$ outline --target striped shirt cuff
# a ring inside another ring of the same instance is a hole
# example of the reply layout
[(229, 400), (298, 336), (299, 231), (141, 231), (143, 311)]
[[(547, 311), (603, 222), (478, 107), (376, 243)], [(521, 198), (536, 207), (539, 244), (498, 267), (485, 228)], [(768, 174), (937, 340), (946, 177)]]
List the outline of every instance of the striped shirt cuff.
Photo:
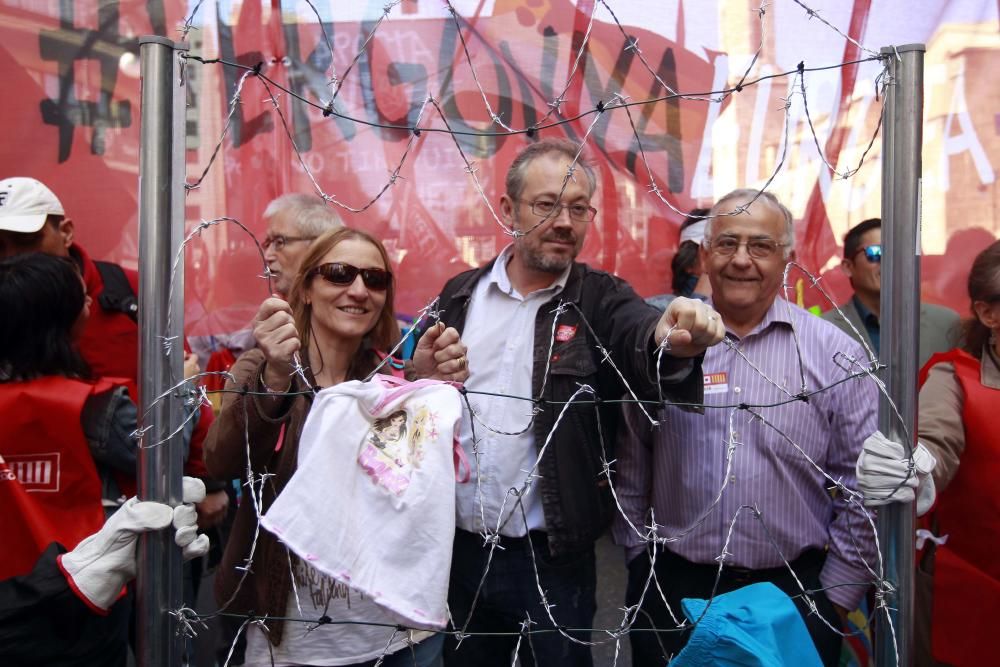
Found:
[(863, 567), (850, 565), (834, 553), (830, 551), (820, 574), (819, 579), (830, 601), (850, 611), (856, 610), (871, 584), (871, 574)]

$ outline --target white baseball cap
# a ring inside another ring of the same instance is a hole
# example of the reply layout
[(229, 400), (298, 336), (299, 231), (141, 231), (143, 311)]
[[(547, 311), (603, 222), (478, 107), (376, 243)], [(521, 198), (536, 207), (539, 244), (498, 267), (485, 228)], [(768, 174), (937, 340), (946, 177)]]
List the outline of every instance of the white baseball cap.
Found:
[(54, 193), (42, 183), (32, 178), (22, 177), (10, 177), (0, 181), (0, 230), (22, 233), (32, 233), (42, 229), (48, 215), (65, 215), (62, 205)]

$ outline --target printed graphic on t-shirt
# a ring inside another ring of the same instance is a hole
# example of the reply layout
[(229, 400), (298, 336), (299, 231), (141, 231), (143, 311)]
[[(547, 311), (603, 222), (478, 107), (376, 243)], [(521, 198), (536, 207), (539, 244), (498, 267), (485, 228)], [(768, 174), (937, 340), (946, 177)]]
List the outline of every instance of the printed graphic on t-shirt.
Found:
[(375, 419), (366, 437), (357, 461), (375, 484), (398, 496), (402, 495), (409, 485), (413, 470), (419, 469), (424, 456), (424, 444), (428, 439), (433, 440), (438, 437), (436, 413), (430, 411), (425, 403), (413, 406), (412, 422), (407, 410), (398, 410), (383, 418)]
[(324, 610), (328, 612), (331, 605), (345, 605), (348, 610), (352, 608), (352, 599), (365, 601), (366, 597), (363, 593), (352, 588), (348, 585), (325, 575), (314, 568), (309, 566), (298, 559), (294, 559), (293, 573), (295, 586), (299, 589), (300, 596), (306, 589), (308, 593), (308, 598), (313, 607)]

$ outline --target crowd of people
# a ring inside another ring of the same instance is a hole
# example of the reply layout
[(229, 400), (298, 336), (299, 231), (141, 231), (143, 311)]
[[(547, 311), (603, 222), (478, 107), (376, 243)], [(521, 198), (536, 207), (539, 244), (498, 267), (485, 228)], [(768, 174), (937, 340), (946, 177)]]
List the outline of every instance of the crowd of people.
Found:
[[(1000, 573), (990, 552), (1000, 534), (996, 495), (988, 491), (1000, 454), (986, 417), (1000, 395), (1000, 241), (983, 250), (970, 270), (970, 319), (928, 304), (921, 310), (919, 441), (897, 443), (877, 431), (878, 387), (864, 370), (879, 346), (880, 220), (865, 220), (845, 237), (843, 267), (855, 292), (849, 302), (819, 318), (782, 297), (783, 271), (795, 252), (794, 216), (772, 193), (738, 189), (691, 215), (682, 228), (671, 293), (643, 301), (624, 280), (576, 261), (594, 217), (595, 173), (570, 140), (533, 141), (513, 159), (496, 210), (515, 237), (490, 263), (451, 278), (438, 295), (437, 318), (421, 327), (410, 359), (390, 357), (400, 339), (393, 265), (379, 238), (345, 225), (319, 197), (290, 193), (266, 209), (265, 259), (274, 294), (261, 303), (246, 339), (219, 349), (207, 367), (231, 374), (214, 406), (195, 406), (185, 429), (185, 503), (176, 508), (135, 500), (137, 339), (135, 272), (89, 259), (56, 195), (34, 178), (0, 180), (0, 373), (0, 496), (13, 546), (0, 555), (0, 656), (5, 664), (126, 664), (137, 534), (172, 524), (186, 559), (198, 564), (215, 542), (215, 596), (221, 609), (235, 615), (233, 665), (419, 665), (590, 665), (598, 573), (594, 542), (609, 532), (623, 548), (628, 581), (625, 603), (634, 666), (714, 664), (752, 654), (763, 664), (839, 665), (848, 615), (871, 596), (878, 562), (871, 507), (910, 501), (924, 518), (916, 635), (922, 664), (983, 665), (992, 621), (1000, 615)], [(357, 512), (359, 499), (385, 510), (324, 535), (330, 513)], [(338, 487), (323, 493), (323, 456), (336, 439)], [(986, 602), (986, 612), (971, 622), (961, 610), (973, 597)], [(438, 618), (425, 588), (438, 589), (448, 617)], [(448, 480), (445, 518), (438, 484), (424, 483), (429, 473)], [(453, 388), (418, 402), (412, 389)], [(329, 426), (346, 400), (361, 407)], [(65, 619), (72, 631), (53, 632), (49, 618)], [(438, 564), (436, 576), (416, 577), (424, 563)], [(440, 401), (464, 402), (458, 419)], [(454, 452), (429, 458), (428, 446)], [(200, 372), (192, 355), (185, 374)]]

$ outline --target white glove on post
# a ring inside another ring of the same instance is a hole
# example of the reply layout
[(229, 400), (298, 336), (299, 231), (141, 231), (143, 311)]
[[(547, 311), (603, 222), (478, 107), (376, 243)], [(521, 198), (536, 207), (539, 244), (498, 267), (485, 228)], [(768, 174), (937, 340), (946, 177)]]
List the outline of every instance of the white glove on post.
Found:
[(927, 512), (933, 504), (936, 494), (933, 478), (930, 474), (938, 462), (921, 442), (913, 451), (912, 465), (903, 445), (888, 439), (881, 432), (877, 431), (866, 439), (856, 465), (858, 487), (864, 496), (865, 506), (878, 506), (896, 502), (912, 502), (916, 499), (918, 517)]
[(110, 517), (99, 531), (80, 542), (75, 549), (60, 556), (58, 562), (71, 588), (86, 602), (101, 612), (107, 611), (118, 598), (124, 585), (136, 576), (135, 550), (138, 533), (165, 528), (172, 523), (176, 529), (175, 542), (181, 547), (185, 561), (208, 552), (209, 540), (205, 534), (197, 538), (196, 511), (192, 503), (200, 502), (205, 496), (204, 482), (186, 476), (183, 481), (183, 504), (175, 508), (157, 502), (139, 502), (136, 497), (131, 498)]

